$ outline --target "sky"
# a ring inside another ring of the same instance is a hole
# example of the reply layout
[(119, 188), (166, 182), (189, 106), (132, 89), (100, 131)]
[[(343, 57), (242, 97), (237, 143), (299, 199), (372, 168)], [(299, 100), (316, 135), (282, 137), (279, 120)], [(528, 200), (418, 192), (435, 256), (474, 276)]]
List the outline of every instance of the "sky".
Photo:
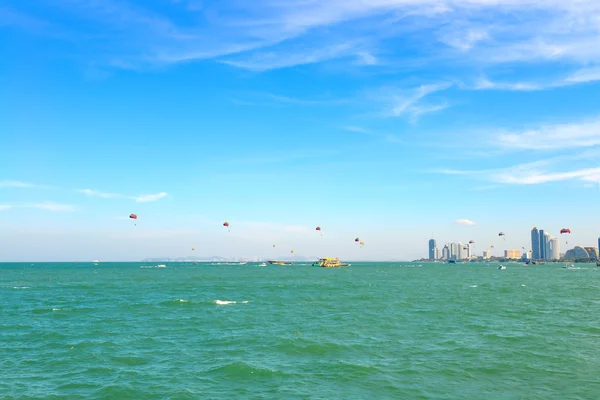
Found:
[[(530, 247), (530, 230), (534, 225), (557, 237), (562, 228), (572, 229), (569, 245), (597, 246), (600, 180), (600, 3), (596, 0), (193, 0), (4, 0), (0, 10), (0, 261), (138, 260), (148, 257), (222, 256), (275, 258), (289, 255), (293, 248), (297, 256), (337, 256), (351, 260), (408, 260), (427, 256), (427, 241), (433, 237), (439, 244), (454, 241), (476, 240), (476, 254), (493, 245), (497, 251)], [(366, 242), (362, 248), (354, 243), (355, 236)], [(221, 224), (230, 222), (230, 232)]]

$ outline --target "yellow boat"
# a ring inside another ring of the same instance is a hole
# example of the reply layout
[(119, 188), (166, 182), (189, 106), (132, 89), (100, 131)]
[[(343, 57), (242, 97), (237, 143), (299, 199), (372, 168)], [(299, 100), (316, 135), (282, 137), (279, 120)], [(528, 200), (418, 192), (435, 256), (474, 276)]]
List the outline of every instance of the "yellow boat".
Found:
[(317, 266), (325, 268), (333, 268), (349, 266), (351, 264), (345, 264), (340, 262), (339, 258), (335, 257), (331, 258), (322, 258), (313, 264), (313, 266)]

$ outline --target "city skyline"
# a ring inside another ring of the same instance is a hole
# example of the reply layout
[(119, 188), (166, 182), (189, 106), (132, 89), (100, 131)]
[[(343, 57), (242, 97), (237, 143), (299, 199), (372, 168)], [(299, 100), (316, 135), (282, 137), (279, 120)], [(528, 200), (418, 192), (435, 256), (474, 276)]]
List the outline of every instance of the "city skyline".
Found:
[[(587, 259), (596, 260), (600, 259), (600, 237), (597, 238), (598, 247), (581, 245), (572, 243), (570, 245), (567, 238), (564, 241), (566, 247), (565, 252), (561, 252), (561, 240), (547, 233), (544, 229), (540, 229), (533, 227), (530, 232), (531, 242), (529, 247), (521, 247), (521, 249), (513, 249), (501, 245), (495, 254), (496, 246), (491, 245), (483, 249), (479, 255), (474, 252), (474, 248), (476, 241), (470, 239), (465, 245), (461, 242), (453, 242), (444, 244), (442, 250), (438, 251), (436, 239), (431, 238), (428, 243), (428, 260), (452, 260), (456, 261), (483, 258), (488, 259), (493, 257), (500, 258), (528, 260), (558, 260), (563, 258), (572, 259)], [(571, 235), (571, 230), (566, 228), (562, 228), (560, 234)], [(500, 232), (499, 235), (505, 237), (505, 232)]]
[[(304, 255), (338, 256), (344, 259), (409, 260), (423, 257), (423, 244), (434, 235), (438, 244), (474, 240), (477, 254), (492, 244), (514, 250), (530, 246), (530, 228), (537, 225), (556, 238), (561, 228), (571, 228), (573, 243), (594, 247), (598, 236), (593, 219), (600, 194), (600, 52), (597, 45), (600, 5), (594, 0), (541, 2), (446, 0), (432, 2), (412, 0), (303, 2), (282, 0), (248, 2), (179, 0), (35, 1), (5, 0), (0, 8), (0, 85), (0, 243), (0, 261), (135, 260), (159, 256), (186, 257), (193, 247), (198, 255), (271, 256), (272, 245)], [(224, 221), (231, 222), (231, 233), (221, 228)], [(136, 226), (128, 218), (131, 213), (138, 215)], [(356, 236), (366, 243), (355, 247)]]

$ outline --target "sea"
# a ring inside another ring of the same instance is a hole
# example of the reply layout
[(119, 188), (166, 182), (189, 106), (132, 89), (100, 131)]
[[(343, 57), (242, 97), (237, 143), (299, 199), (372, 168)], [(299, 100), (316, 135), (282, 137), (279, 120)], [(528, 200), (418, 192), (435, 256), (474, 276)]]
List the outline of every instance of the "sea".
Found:
[(561, 264), (530, 265), (506, 264), (507, 270), (497, 270), (497, 264), (355, 263), (346, 268), (326, 269), (305, 265), (281, 266), (175, 263), (165, 263), (166, 269), (151, 263), (0, 263), (0, 399), (585, 399), (600, 399), (600, 270), (593, 264), (577, 264), (575, 269), (564, 269)]

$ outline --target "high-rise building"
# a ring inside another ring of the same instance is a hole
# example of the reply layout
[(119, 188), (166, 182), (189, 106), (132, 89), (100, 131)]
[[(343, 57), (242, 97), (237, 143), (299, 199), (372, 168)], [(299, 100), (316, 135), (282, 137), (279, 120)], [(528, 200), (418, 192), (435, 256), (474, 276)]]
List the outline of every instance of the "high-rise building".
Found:
[(552, 260), (556, 260), (560, 259), (560, 240), (557, 238), (552, 238), (548, 243), (548, 252), (547, 259)]
[(535, 261), (535, 259), (540, 259), (540, 233), (536, 227), (533, 227), (533, 228), (531, 232), (531, 249), (533, 250), (532, 257)]
[(457, 243), (451, 243), (449, 248), (450, 250), (450, 258), (448, 259), (456, 260), (460, 260), (459, 248), (459, 244)]
[(590, 259), (597, 260), (599, 257), (599, 253), (598, 248), (594, 247), (586, 247), (588, 246), (584, 247), (587, 252), (588, 252)]
[(508, 259), (518, 259), (521, 257), (521, 253), (520, 250), (505, 250), (504, 253), (504, 257)]
[(541, 260), (546, 259), (546, 235), (543, 229), (539, 229), (539, 250), (540, 248), (539, 257)]
[(448, 245), (445, 245), (443, 249), (442, 250), (442, 259), (447, 260), (450, 258), (450, 251)]
[(440, 257), (440, 252), (438, 248), (436, 246), (435, 251), (435, 258), (437, 261)]
[(483, 253), (483, 259), (490, 259), (491, 257), (491, 251), (489, 250), (484, 250)]
[(580, 246), (576, 246), (572, 249), (568, 250), (565, 254), (565, 258), (568, 259), (587, 259), (591, 257), (585, 248)]
[(430, 239), (429, 242), (429, 260), (435, 260), (436, 258), (436, 242), (434, 239)]
[(464, 244), (463, 244), (460, 242), (458, 243), (459, 247), (459, 260), (462, 260), (468, 258), (467, 256), (468, 252), (468, 245)]

